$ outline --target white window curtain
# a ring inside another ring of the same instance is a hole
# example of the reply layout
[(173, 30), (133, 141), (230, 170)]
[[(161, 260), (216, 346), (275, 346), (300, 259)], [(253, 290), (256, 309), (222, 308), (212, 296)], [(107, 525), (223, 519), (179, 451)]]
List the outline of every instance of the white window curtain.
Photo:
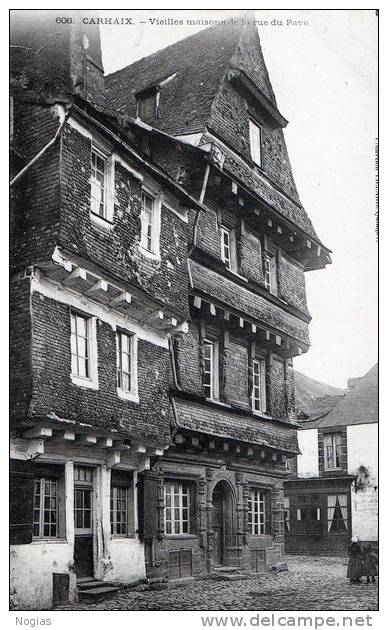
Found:
[(328, 532), (335, 531), (343, 531), (348, 529), (348, 518), (347, 495), (328, 495), (327, 500), (327, 514)]

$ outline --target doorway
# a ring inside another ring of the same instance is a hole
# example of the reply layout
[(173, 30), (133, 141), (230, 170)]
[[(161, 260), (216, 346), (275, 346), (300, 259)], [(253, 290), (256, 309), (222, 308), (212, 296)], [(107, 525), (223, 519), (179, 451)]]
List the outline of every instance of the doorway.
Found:
[(212, 494), (213, 512), (214, 548), (214, 563), (216, 567), (228, 564), (228, 547), (232, 536), (233, 522), (232, 500), (230, 486), (224, 481), (220, 481), (215, 486)]
[(75, 571), (77, 578), (94, 577), (93, 548), (93, 469), (88, 467), (74, 466), (74, 521), (75, 535), (74, 558)]

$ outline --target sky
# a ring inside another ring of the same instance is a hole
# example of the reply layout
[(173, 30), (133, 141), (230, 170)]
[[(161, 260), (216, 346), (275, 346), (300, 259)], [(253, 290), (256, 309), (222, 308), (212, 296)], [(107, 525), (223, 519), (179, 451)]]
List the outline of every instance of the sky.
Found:
[[(300, 197), (322, 242), (332, 250), (332, 264), (325, 269), (306, 273), (307, 300), (312, 318), (310, 325), (311, 348), (308, 353), (294, 359), (295, 368), (313, 378), (338, 387), (346, 387), (348, 378), (364, 375), (377, 361), (377, 272), (375, 139), (377, 135), (377, 20), (374, 10), (261, 10), (255, 12), (255, 19), (263, 23), (258, 27), (265, 59), (280, 111), (289, 122), (285, 135), (294, 176)], [(101, 32), (104, 67), (107, 74), (200, 30), (206, 26), (171, 25), (171, 20), (208, 20), (239, 16), (239, 11), (161, 11), (155, 10), (121, 11), (100, 11), (100, 17), (132, 17), (134, 25), (129, 27), (101, 26)], [(170, 25), (155, 22), (168, 19)]]

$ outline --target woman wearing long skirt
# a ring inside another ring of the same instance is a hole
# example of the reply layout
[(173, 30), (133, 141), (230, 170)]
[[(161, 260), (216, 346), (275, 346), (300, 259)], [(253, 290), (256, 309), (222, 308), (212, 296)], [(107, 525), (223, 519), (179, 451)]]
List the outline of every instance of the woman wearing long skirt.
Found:
[(359, 542), (359, 538), (356, 536), (352, 538), (352, 542), (348, 548), (349, 561), (348, 565), (347, 576), (350, 580), (351, 583), (359, 583), (362, 575), (362, 562), (364, 553), (362, 548)]

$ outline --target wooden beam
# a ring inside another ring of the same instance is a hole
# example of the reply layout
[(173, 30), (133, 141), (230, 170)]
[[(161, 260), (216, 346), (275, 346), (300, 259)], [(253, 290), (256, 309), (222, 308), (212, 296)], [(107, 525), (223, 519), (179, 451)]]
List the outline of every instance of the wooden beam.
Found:
[(38, 426), (28, 430), (24, 433), (24, 437), (29, 439), (36, 438), (51, 438), (52, 436), (52, 428), (47, 426)]
[(113, 444), (113, 438), (111, 437), (106, 437), (98, 440), (98, 445), (102, 447), (100, 448), (112, 448)]
[(66, 277), (64, 281), (64, 285), (71, 286), (78, 285), (82, 287), (87, 281), (87, 273), (85, 269), (79, 267), (75, 267), (71, 273)]
[(123, 292), (121, 293), (110, 301), (109, 305), (111, 308), (120, 307), (125, 307), (131, 304), (132, 298), (131, 294), (127, 292)]
[(27, 447), (26, 453), (28, 458), (30, 459), (34, 459), (45, 452), (45, 441), (42, 437), (37, 439), (33, 439), (29, 440)]
[(100, 292), (107, 292), (108, 287), (108, 283), (104, 280), (101, 279), (96, 282), (90, 287), (84, 291), (84, 295), (92, 296)]
[(121, 453), (118, 451), (114, 451), (110, 453), (109, 454), (106, 459), (106, 465), (108, 469), (110, 469), (115, 466), (119, 464), (121, 460)]
[(83, 435), (80, 435), (77, 440), (77, 444), (79, 444), (85, 446), (93, 446), (97, 444), (97, 436), (93, 434), (87, 434)]
[(62, 435), (63, 440), (68, 441), (70, 442), (75, 440), (75, 432), (68, 431), (64, 431)]

